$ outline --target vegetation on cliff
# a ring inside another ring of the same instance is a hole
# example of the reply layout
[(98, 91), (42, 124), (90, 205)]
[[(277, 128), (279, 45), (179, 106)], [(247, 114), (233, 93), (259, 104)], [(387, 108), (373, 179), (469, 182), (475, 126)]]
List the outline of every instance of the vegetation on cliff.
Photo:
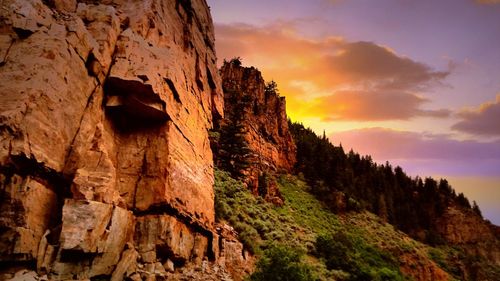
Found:
[[(451, 244), (431, 231), (440, 209), (452, 204), (479, 216), (477, 207), (471, 207), (464, 195), (456, 195), (444, 179), (439, 182), (429, 178), (424, 181), (408, 177), (399, 167), (392, 169), (389, 164), (377, 165), (368, 157), (362, 157), (352, 152), (345, 154), (341, 148), (331, 145), (325, 137), (319, 137), (299, 124), (291, 124), (292, 133), (303, 137), (297, 140), (298, 150), (297, 176), (289, 175), (276, 175), (275, 179), (284, 201), (284, 205), (275, 205), (252, 193), (243, 182), (235, 179), (228, 172), (215, 169), (215, 208), (218, 221), (232, 225), (246, 249), (259, 258), (255, 272), (249, 278), (253, 280), (495, 280), (499, 275), (498, 268), (471, 252), (474, 246), (468, 248)], [(412, 211), (414, 216), (422, 216), (413, 222), (425, 232), (423, 244), (397, 229), (402, 227), (389, 219), (400, 218), (398, 212), (405, 212), (401, 207), (421, 209)], [(328, 180), (335, 180), (343, 189), (330, 188)], [(390, 201), (382, 212), (380, 196)], [(339, 168), (338, 174), (330, 173), (330, 178), (326, 177), (328, 170)], [(345, 179), (345, 173), (350, 174), (352, 183)], [(306, 146), (309, 152), (303, 153)], [(317, 171), (325, 171), (324, 175)]]

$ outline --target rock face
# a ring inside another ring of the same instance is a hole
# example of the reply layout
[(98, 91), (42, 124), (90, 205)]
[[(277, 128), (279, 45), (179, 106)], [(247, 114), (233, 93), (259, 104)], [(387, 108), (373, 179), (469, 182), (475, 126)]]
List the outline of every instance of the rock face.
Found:
[[(259, 183), (259, 176), (262, 180), (262, 173), (291, 172), (295, 163), (296, 149), (292, 136), (289, 132), (285, 98), (279, 96), (275, 90), (266, 90), (266, 84), (260, 72), (254, 67), (242, 67), (237, 61), (225, 62), (220, 71), (222, 79), (222, 85), (224, 92), (224, 104), (225, 120), (220, 121), (220, 126), (224, 127), (230, 120), (240, 120), (242, 131), (250, 152), (249, 165), (244, 171), (246, 183), (254, 193), (262, 193), (262, 182)], [(275, 186), (271, 180), (265, 187), (266, 196), (271, 197), (279, 195)]]
[(142, 1), (122, 0), (89, 1), (63, 0), (4, 0), (0, 5), (0, 185), (0, 262), (7, 265), (22, 261), (31, 269), (52, 279), (86, 279), (98, 276), (121, 281), (126, 275), (134, 279), (164, 276), (167, 270), (199, 264), (204, 260), (214, 263), (225, 253), (212, 247), (221, 240), (214, 227), (213, 161), (209, 143), (208, 132), (214, 120), (223, 117), (223, 98), (221, 82), (216, 66), (213, 26), (207, 3), (203, 0)]
[(488, 264), (494, 267), (500, 267), (500, 241), (496, 232), (498, 227), (487, 222), (478, 215), (470, 210), (465, 210), (456, 206), (451, 205), (446, 209), (444, 213), (436, 222), (437, 231), (449, 244), (462, 249), (468, 255), (477, 261), (482, 260), (482, 263), (468, 262), (462, 265), (464, 279), (471, 280), (492, 280), (500, 278), (500, 272), (496, 271), (492, 271), (487, 268), (484, 268), (483, 264)]
[(466, 212), (462, 209), (455, 206), (449, 206), (436, 223), (437, 230), (447, 242), (454, 244), (477, 243), (483, 241), (495, 239), (495, 235), (491, 228), (486, 224), (482, 218), (471, 212)]
[(400, 268), (401, 272), (406, 276), (410, 277), (416, 281), (428, 281), (426, 280), (445, 281), (450, 280), (450, 276), (433, 262), (428, 260), (428, 258), (423, 258), (419, 256), (414, 253), (406, 253), (399, 256)]

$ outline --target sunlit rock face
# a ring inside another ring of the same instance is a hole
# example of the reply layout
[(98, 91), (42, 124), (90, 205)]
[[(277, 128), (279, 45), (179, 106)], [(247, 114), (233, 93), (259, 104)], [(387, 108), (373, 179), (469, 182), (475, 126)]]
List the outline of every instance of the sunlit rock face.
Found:
[[(253, 67), (242, 67), (238, 63), (226, 62), (220, 70), (224, 93), (224, 109), (226, 120), (220, 121), (222, 128), (226, 121), (236, 118), (241, 119), (245, 139), (248, 144), (250, 151), (249, 167), (243, 172), (246, 176), (246, 182), (254, 192), (258, 194), (259, 184), (259, 174), (266, 172), (270, 173), (291, 172), (296, 161), (296, 148), (292, 136), (289, 132), (285, 98), (274, 92), (265, 90), (266, 83), (260, 71)], [(279, 197), (279, 192), (272, 182), (266, 186), (266, 197)]]
[(0, 180), (2, 185), (0, 207), (0, 263), (13, 264), (21, 261), (31, 269), (52, 279), (85, 279), (97, 276), (119, 280), (128, 277), (164, 276), (173, 270), (208, 259), (213, 263), (225, 252), (212, 247), (217, 236), (214, 224), (213, 162), (207, 132), (212, 127), (213, 119), (223, 117), (223, 98), (221, 82), (216, 65), (213, 26), (207, 3), (203, 0), (140, 1), (128, 0), (84, 1), (68, 0), (4, 0), (0, 8)]

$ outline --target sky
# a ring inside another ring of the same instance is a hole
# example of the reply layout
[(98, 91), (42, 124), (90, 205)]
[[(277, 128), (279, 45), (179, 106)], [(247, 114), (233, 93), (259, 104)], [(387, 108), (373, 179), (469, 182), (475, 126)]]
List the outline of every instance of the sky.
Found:
[(245, 66), (253, 66), (261, 70), (266, 81), (275, 80), (278, 84), (280, 94), (286, 97), (288, 115), (294, 121), (299, 121), (321, 134), (325, 132), (332, 143), (368, 155), (378, 162), (399, 165), (411, 176), (447, 178), (454, 188), (479, 204), (484, 216), (500, 226), (500, 0), (265, 0), (208, 0), (215, 26), (218, 63), (240, 56)]

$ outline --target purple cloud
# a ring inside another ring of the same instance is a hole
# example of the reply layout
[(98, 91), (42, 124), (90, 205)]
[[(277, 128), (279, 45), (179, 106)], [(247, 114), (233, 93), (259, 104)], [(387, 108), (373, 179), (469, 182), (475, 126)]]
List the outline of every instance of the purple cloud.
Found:
[(488, 102), (481, 105), (478, 109), (462, 111), (458, 115), (462, 120), (454, 125), (453, 124), (452, 129), (464, 132), (475, 135), (500, 136), (500, 93), (494, 102)]
[(444, 135), (399, 131), (381, 128), (369, 128), (338, 133), (331, 135), (330, 140), (335, 144), (341, 143), (346, 150), (352, 148), (359, 153), (371, 155), (376, 161), (383, 162), (388, 161), (396, 165), (400, 165), (413, 175), (460, 175), (491, 176), (500, 175), (500, 141), (490, 142), (481, 142), (469, 140), (464, 141), (452, 139), (449, 135)]

